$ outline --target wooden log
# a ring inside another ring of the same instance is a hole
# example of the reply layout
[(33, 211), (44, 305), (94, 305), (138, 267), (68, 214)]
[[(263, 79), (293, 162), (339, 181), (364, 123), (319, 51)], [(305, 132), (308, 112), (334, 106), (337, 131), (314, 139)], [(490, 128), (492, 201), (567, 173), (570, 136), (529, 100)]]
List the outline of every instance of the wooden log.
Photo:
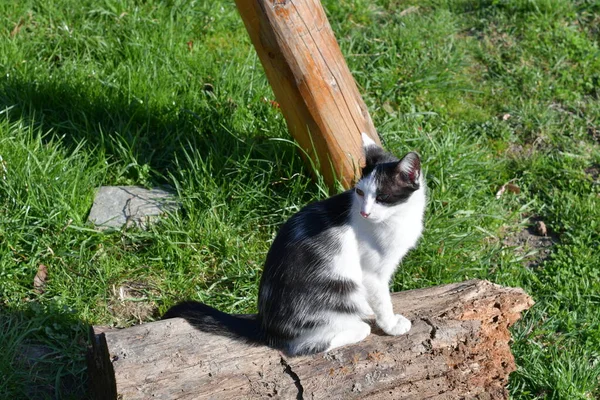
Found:
[(506, 288), (484, 281), (473, 280), (465, 282), (397, 293), (392, 296), (395, 310), (409, 317), (414, 325), (407, 335), (392, 337), (376, 331), (362, 342), (319, 355), (290, 358), (268, 347), (250, 345), (228, 338), (199, 331), (180, 318), (144, 324), (125, 329), (105, 331), (96, 327), (90, 352), (89, 376), (94, 398), (115, 399), (114, 394), (102, 391), (102, 383), (115, 382), (118, 395), (123, 399), (245, 399), (270, 397), (284, 399), (348, 399), (357, 398), (380, 399), (449, 399), (460, 398), (505, 399), (508, 375), (516, 368), (509, 346), (510, 334), (508, 328), (520, 318), (520, 312), (532, 306), (532, 300), (522, 289)]
[(362, 157), (361, 132), (365, 132), (379, 144), (379, 139), (365, 104), (360, 95), (355, 82), (348, 68), (319, 0), (236, 0), (237, 6), (287, 123), (289, 131), (309, 157), (307, 161), (321, 172), (327, 184), (333, 189), (335, 178), (346, 188), (350, 187), (357, 176), (358, 168)]

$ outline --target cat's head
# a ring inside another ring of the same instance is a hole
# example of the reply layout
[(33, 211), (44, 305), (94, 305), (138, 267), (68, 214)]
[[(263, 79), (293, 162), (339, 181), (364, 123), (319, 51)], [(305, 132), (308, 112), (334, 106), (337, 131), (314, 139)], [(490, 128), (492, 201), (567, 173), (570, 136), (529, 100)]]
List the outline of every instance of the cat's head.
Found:
[(375, 222), (384, 221), (397, 210), (397, 206), (406, 203), (415, 191), (419, 190), (421, 185), (421, 166), (420, 159), (417, 153), (411, 152), (399, 159), (387, 152), (378, 145), (363, 132), (362, 137), (366, 163), (362, 171), (362, 176), (355, 188), (355, 195), (360, 206), (360, 213), (363, 218)]

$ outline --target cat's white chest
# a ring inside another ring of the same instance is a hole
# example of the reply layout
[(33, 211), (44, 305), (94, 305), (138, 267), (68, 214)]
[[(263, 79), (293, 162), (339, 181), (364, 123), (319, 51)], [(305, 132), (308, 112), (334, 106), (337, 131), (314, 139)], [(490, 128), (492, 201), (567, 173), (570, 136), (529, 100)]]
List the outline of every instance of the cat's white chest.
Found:
[(401, 215), (389, 221), (384, 225), (377, 226), (365, 224), (357, 224), (356, 234), (358, 251), (362, 269), (366, 271), (370, 271), (387, 275), (393, 273), (401, 260), (408, 251), (415, 246), (422, 233), (422, 223), (420, 213), (413, 216)]

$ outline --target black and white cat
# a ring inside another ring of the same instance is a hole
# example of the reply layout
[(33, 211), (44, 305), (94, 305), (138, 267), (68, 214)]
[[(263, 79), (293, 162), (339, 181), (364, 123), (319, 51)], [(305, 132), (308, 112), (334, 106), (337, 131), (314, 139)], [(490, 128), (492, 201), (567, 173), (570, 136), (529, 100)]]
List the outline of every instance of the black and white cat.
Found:
[(308, 205), (294, 215), (281, 227), (268, 253), (259, 289), (258, 314), (253, 318), (244, 318), (223, 313), (201, 303), (185, 302), (171, 308), (163, 318), (182, 317), (201, 330), (220, 331), (258, 343), (265, 343), (290, 355), (302, 355), (326, 351), (363, 340), (370, 334), (371, 328), (365, 319), (374, 313), (378, 326), (388, 335), (402, 335), (410, 330), (411, 322), (402, 315), (394, 313), (389, 292), (389, 283), (402, 258), (417, 242), (423, 230), (423, 216), (426, 202), (425, 187), (418, 155), (412, 152), (407, 154), (400, 160), (388, 153), (363, 133), (363, 145), (366, 161), (361, 178), (354, 188), (325, 200)]

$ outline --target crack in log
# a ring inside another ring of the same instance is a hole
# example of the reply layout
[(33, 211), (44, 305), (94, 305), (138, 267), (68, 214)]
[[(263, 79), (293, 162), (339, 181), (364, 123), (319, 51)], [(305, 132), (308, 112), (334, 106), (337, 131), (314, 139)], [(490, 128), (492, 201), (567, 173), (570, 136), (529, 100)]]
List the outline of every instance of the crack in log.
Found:
[(296, 397), (297, 400), (303, 400), (303, 397), (304, 389), (301, 382), (300, 377), (293, 371), (291, 367), (283, 357), (281, 357), (280, 361), (282, 366), (284, 366), (284, 372), (291, 377), (294, 382), (295, 385), (298, 390)]
[(430, 328), (431, 326), (430, 336), (430, 340), (434, 340), (436, 337), (437, 331), (437, 327), (433, 324), (429, 318), (421, 318), (422, 321), (426, 323)]

